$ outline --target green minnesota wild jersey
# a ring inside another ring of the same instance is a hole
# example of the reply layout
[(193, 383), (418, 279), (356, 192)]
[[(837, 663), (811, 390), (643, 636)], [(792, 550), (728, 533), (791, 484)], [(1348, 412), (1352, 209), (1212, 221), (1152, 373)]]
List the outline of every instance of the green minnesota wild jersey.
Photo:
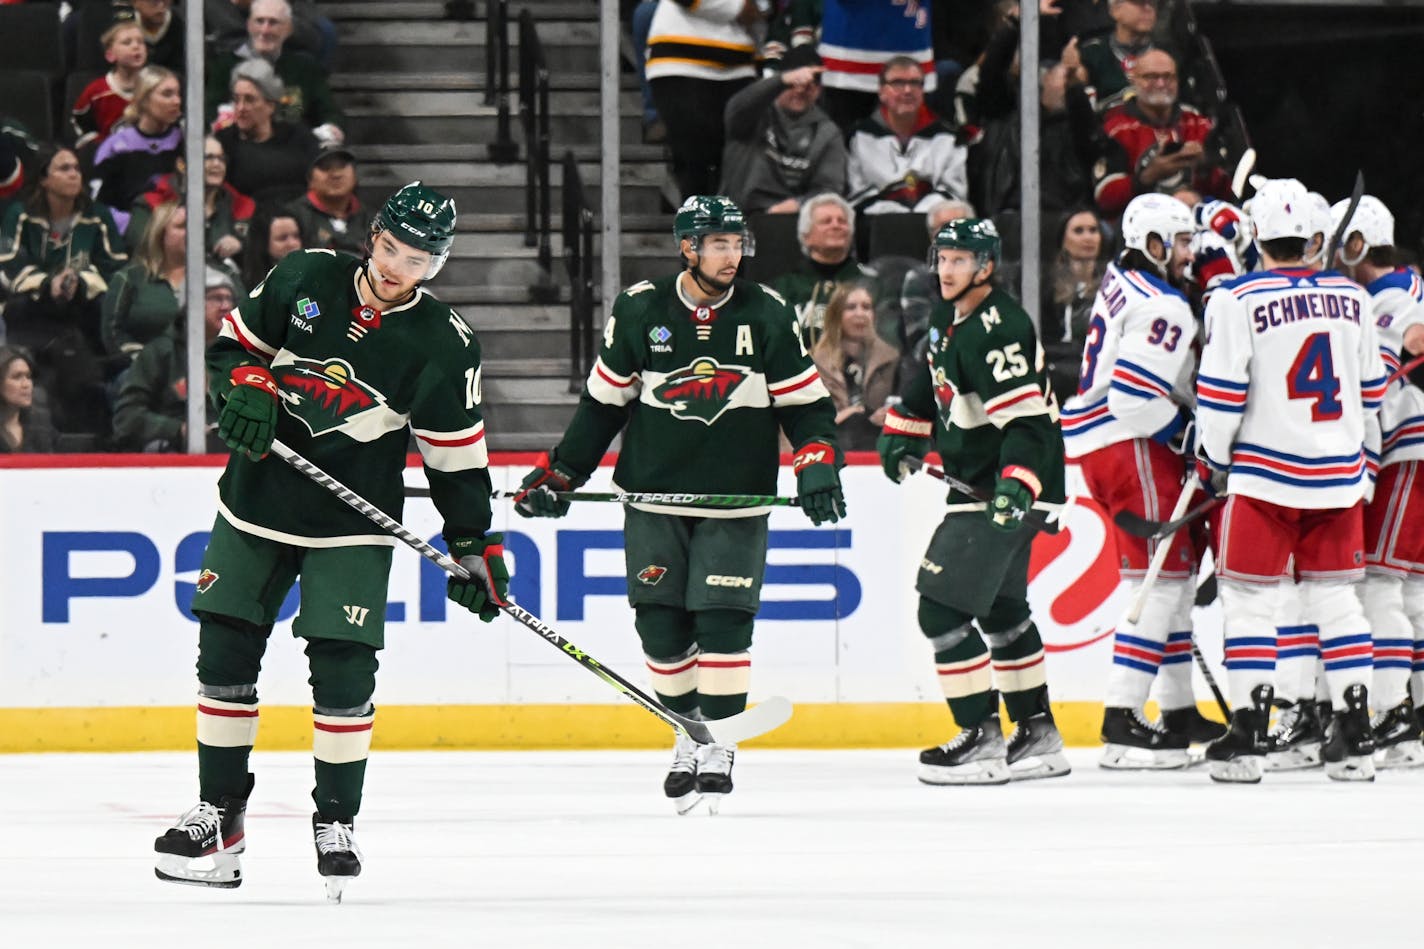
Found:
[(1002, 470), (1013, 465), (1028, 469), (1041, 481), (1040, 501), (1064, 501), (1064, 451), (1058, 411), (1045, 369), (1045, 360), (1030, 318), (1013, 297), (995, 288), (975, 310), (957, 319), (953, 304), (941, 301), (931, 310), (929, 328), (928, 372), (917, 373), (904, 385), (902, 411), (924, 419), (935, 419), (935, 441), (946, 471), (990, 494)]
[[(708, 307), (694, 304), (680, 290), (680, 274), (631, 285), (616, 299), (604, 330), (602, 347), (588, 378), (576, 415), (555, 455), (578, 471), (591, 472), (619, 430), (627, 426), (613, 480), (626, 491), (774, 494), (776, 487), (781, 429), (797, 449), (813, 439), (835, 444), (834, 410), (828, 393), (802, 342), (796, 315), (775, 292), (755, 282), (738, 279), (721, 299)], [(741, 516), (761, 510), (718, 511), (716, 516)], [(695, 513), (712, 517), (704, 507)]]
[[(362, 305), (355, 286), (363, 262), (329, 250), (307, 250), (286, 256), (227, 318), (207, 354), (213, 402), (221, 404), (230, 388), (230, 370), (242, 365), (268, 365), (279, 388), (278, 438), (392, 517), (401, 517), (406, 452), (412, 432), (421, 453), (434, 502), (445, 520), (445, 536), (481, 536), (490, 526), (488, 455), (481, 410), (480, 346), (471, 329), (453, 309), (420, 290), (410, 302), (383, 312)], [(220, 515), (236, 528), (265, 538), (303, 546), (392, 545), (394, 540), (345, 503), (273, 455), (256, 463), (234, 452), (220, 481)]]

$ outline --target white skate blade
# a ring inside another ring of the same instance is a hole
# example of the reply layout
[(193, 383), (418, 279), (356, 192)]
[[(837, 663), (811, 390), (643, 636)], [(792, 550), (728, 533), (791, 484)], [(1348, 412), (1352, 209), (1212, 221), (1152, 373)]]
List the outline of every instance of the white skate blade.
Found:
[(743, 712), (724, 719), (689, 722), (687, 730), (689, 737), (701, 744), (737, 744), (771, 731), (786, 723), (793, 714), (793, 706), (785, 697), (774, 696)]
[(1191, 764), (1190, 754), (1184, 749), (1172, 749), (1154, 750), (1115, 744), (1106, 744), (1098, 766), (1105, 769), (1126, 771), (1141, 770), (1170, 770), (1186, 768)]
[(332, 903), (337, 904), (341, 903), (344, 890), (346, 886), (354, 877), (348, 876), (329, 876), (323, 877), (327, 900)]
[(1262, 774), (1262, 755), (1246, 755), (1227, 761), (1208, 761), (1211, 780), (1220, 783), (1260, 783)]
[(722, 799), (727, 796), (722, 793), (709, 792), (701, 794), (701, 799), (706, 801), (708, 813), (713, 816), (719, 815)]
[(158, 879), (168, 882), (219, 888), (237, 888), (243, 881), (238, 853), (222, 852), (205, 856), (190, 858), (174, 854), (160, 854), (155, 867), (155, 873)]
[(1015, 781), (1034, 780), (1068, 775), (1072, 770), (1063, 752), (1052, 752), (1044, 754), (1027, 756), (1009, 766), (1010, 780)]
[(1416, 740), (1402, 742), (1388, 747), (1375, 753), (1374, 759), (1376, 767), (1380, 769), (1406, 769), (1424, 766), (1424, 743)]
[(1010, 783), (1011, 774), (1005, 758), (986, 758), (954, 766), (920, 765), (918, 779), (924, 784), (938, 786), (973, 785), (1000, 785)]
[(1375, 769), (1373, 756), (1350, 756), (1338, 762), (1326, 762), (1324, 766), (1327, 777), (1337, 781), (1370, 782), (1375, 781)]
[(694, 790), (678, 797), (669, 799), (673, 804), (678, 815), (685, 815), (692, 811), (702, 799), (702, 795), (698, 792)]
[(1275, 752), (1267, 754), (1264, 770), (1274, 772), (1283, 772), (1309, 769), (1322, 766), (1321, 745), (1317, 743), (1309, 743), (1280, 752)]

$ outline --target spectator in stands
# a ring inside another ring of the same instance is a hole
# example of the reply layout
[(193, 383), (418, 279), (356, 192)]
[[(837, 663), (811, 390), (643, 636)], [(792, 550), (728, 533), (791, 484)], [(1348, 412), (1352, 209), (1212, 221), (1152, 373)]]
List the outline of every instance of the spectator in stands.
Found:
[(920, 81), (919, 98), (922, 103), (926, 88), (933, 90), (935, 83), (933, 38), (929, 2), (895, 3), (868, 3), (861, 0), (823, 0), (819, 52), (826, 64), (822, 108), (848, 134), (877, 108), (877, 97), (881, 104), (885, 68), (891, 61), (904, 61)]
[[(204, 155), (205, 239), (210, 257), (223, 261), (230, 261), (242, 254), (249, 224), (255, 209), (255, 203), (226, 182), (227, 160), (221, 142), (214, 136), (209, 135), (204, 140)], [(151, 188), (134, 203), (126, 236), (130, 251), (136, 250), (147, 228), (153, 209), (164, 203), (173, 202), (181, 203), (185, 192), (184, 163), (180, 157), (174, 173), (160, 177)]]
[(967, 149), (960, 144), (952, 127), (934, 116), (924, 104), (924, 77), (917, 61), (900, 55), (887, 61), (880, 74), (880, 109), (857, 125), (849, 145), (848, 182), (851, 203), (868, 214), (914, 211), (922, 213), (942, 197), (963, 199), (967, 198)]
[(148, 62), (167, 68), (180, 75), (186, 71), (185, 52), (185, 26), (183, 18), (174, 12), (172, 0), (131, 0), (148, 52)]
[(838, 286), (824, 313), (824, 332), (812, 351), (812, 357), (836, 407), (837, 444), (844, 450), (873, 450), (884, 422), (889, 400), (897, 391), (897, 368), (901, 354), (877, 335), (873, 285), (866, 279)]
[(98, 198), (113, 208), (126, 209), (147, 189), (154, 177), (172, 171), (183, 146), (181, 89), (179, 79), (164, 67), (148, 66), (141, 73), (131, 101), (124, 110), (122, 122), (114, 127), (95, 153), (95, 170), (100, 183)]
[(725, 116), (727, 142), (722, 165), (723, 181), (721, 192), (731, 197), (745, 212), (796, 213), (806, 197), (826, 192), (845, 191), (847, 154), (839, 128), (815, 105), (820, 93), (820, 59), (808, 44), (789, 50), (779, 62), (780, 71), (741, 90), (728, 101)]
[(787, 52), (796, 47), (807, 45), (814, 50), (821, 23), (822, 0), (772, 0), (764, 39), (760, 51), (763, 71), (789, 68), (781, 63)]
[(287, 0), (253, 0), (248, 21), (248, 41), (231, 53), (220, 56), (213, 62), (206, 81), (207, 119), (225, 124), (218, 111), (231, 91), (231, 77), (239, 64), (262, 59), (270, 64), (284, 88), (278, 99), (277, 119), (305, 125), (325, 144), (340, 144), (345, 138), (342, 128), (345, 120), (330, 90), (325, 68), (309, 54), (284, 47), (292, 29), (292, 13)]
[(1050, 383), (1060, 403), (1077, 392), (1081, 360), (1094, 298), (1103, 277), (1110, 247), (1104, 233), (1104, 225), (1092, 209), (1083, 207), (1060, 216), (1055, 231), (1055, 240), (1043, 283), (1040, 316), (1042, 341), (1047, 360)]
[(1214, 123), (1191, 106), (1179, 103), (1176, 63), (1167, 52), (1152, 49), (1137, 59), (1131, 76), (1135, 95), (1123, 103), (1107, 110), (1102, 119), (1102, 159), (1095, 170), (1095, 199), (1103, 215), (1116, 219), (1134, 195), (1150, 192), (1172, 194), (1188, 186), (1205, 196), (1228, 198), (1230, 191), (1229, 173), (1221, 168), (1216, 156), (1204, 148)]
[(34, 362), (25, 350), (7, 346), (0, 346), (0, 454), (53, 452), (56, 446), (57, 436), (46, 410), (36, 405), (35, 370)]
[(105, 59), (112, 67), (109, 72), (90, 83), (80, 94), (71, 109), (71, 123), (76, 148), (81, 150), (101, 144), (114, 126), (120, 121), (137, 88), (140, 73), (148, 63), (148, 48), (145, 44), (142, 30), (130, 12), (129, 16), (117, 20), (101, 36)]
[(228, 157), (228, 183), (258, 203), (290, 201), (302, 194), (306, 184), (307, 170), (321, 147), (305, 126), (274, 118), (282, 92), (282, 83), (266, 60), (254, 59), (242, 62), (232, 71), (230, 83), (234, 106), (233, 124), (217, 132), (216, 136)]
[(632, 53), (639, 81), (642, 101), (642, 137), (644, 144), (663, 144), (666, 140), (667, 130), (657, 111), (650, 84), (646, 75), (645, 63), (647, 55), (647, 48), (652, 22), (659, 0), (640, 0), (632, 12), (630, 22)]
[(324, 247), (341, 251), (357, 256), (364, 256), (366, 240), (370, 225), (370, 214), (356, 196), (357, 176), (354, 154), (348, 148), (337, 146), (323, 149), (312, 163), (308, 176), (308, 189), (305, 195), (289, 203), (287, 207), (299, 224), (302, 246), (316, 248)]
[(723, 116), (729, 99), (755, 79), (756, 37), (752, 30), (759, 31), (764, 17), (755, 0), (746, 0), (734, 14), (727, 9), (735, 4), (692, 4), (663, 0), (654, 11), (644, 68), (659, 116), (666, 126), (672, 173), (681, 200), (696, 194), (713, 194), (721, 180), (720, 168), (725, 142)]
[(250, 286), (257, 286), (264, 280), (271, 269), (289, 253), (303, 248), (300, 226), (296, 217), (287, 209), (273, 206), (260, 207), (253, 218), (243, 272), (243, 279)]
[(27, 349), (34, 355), (40, 386), (54, 398), (50, 405), (63, 431), (98, 431), (106, 422), (107, 410), (100, 397), (103, 369), (100, 359), (100, 301), (116, 271), (126, 262), (119, 231), (108, 207), (89, 200), (75, 151), (61, 149), (41, 154), (36, 164), (37, 178), (27, 201), (12, 203), (0, 218), (0, 282), (6, 294), (7, 342)]
[[(336, 45), (336, 34), (334, 24), (318, 12), (315, 4), (309, 0), (290, 0), (292, 29), (287, 45), (312, 55), (324, 64), (328, 64)], [(248, 24), (251, 0), (204, 0), (205, 22), (213, 51), (217, 53), (231, 53), (248, 40)]]
[(1109, 0), (1109, 12), (1115, 25), (1112, 33), (1083, 41), (1076, 51), (1088, 73), (1088, 83), (1100, 106), (1126, 90), (1137, 62), (1144, 53), (1157, 47), (1153, 39), (1153, 31), (1157, 23), (1157, 0)]
[(0, 114), (0, 201), (6, 200), (21, 192), (24, 184), (24, 158), (36, 151), (36, 143), (26, 130), (17, 122)]
[(802, 204), (798, 217), (797, 231), (802, 250), (802, 258), (795, 269), (774, 279), (771, 284), (796, 311), (809, 346), (814, 346), (821, 336), (825, 308), (838, 284), (873, 277), (874, 273), (856, 260), (852, 254), (855, 212), (844, 198), (834, 193), (825, 193), (811, 198)]
[[(148, 452), (182, 452), (186, 444), (187, 391), (186, 320), (177, 320), (171, 330), (160, 335), (145, 345), (119, 381), (113, 419), (115, 447), (121, 450)], [(210, 345), (218, 334), (223, 319), (234, 308), (238, 293), (227, 273), (208, 266), (205, 277), (205, 342)], [(208, 451), (215, 454), (226, 450), (215, 434), (210, 400), (204, 400), (209, 412)]]

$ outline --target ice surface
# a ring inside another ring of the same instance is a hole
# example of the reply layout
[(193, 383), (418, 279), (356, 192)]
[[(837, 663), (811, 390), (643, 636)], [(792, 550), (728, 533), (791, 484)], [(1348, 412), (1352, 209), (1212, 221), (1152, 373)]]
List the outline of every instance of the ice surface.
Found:
[(914, 751), (785, 752), (747, 749), (736, 760), (736, 790), (715, 819), (702, 808), (679, 819), (661, 794), (665, 752), (375, 753), (357, 829), (367, 868), (336, 907), (325, 902), (310, 839), (310, 757), (293, 753), (257, 754), (242, 888), (223, 892), (161, 883), (152, 875), (152, 839), (196, 800), (195, 760), (188, 754), (0, 756), (0, 946), (11, 947), (436, 947), (707, 947), (713, 949), (960, 946), (1225, 947), (1250, 944), (1310, 947), (1419, 945), (1424, 833), (1417, 819), (1424, 773), (1384, 772), (1374, 785), (1336, 785), (1320, 772), (1270, 776), (1256, 787), (1213, 786), (1204, 772), (1113, 774), (1095, 768), (1096, 749), (1070, 751), (1076, 771), (1067, 778), (994, 788), (930, 788), (916, 783)]

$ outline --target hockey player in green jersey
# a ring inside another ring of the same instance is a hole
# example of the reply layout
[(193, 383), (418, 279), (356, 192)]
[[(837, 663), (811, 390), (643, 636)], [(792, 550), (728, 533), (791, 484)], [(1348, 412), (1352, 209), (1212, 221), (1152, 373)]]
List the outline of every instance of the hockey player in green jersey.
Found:
[(218, 513), (191, 604), (199, 623), (197, 728), (200, 801), (155, 843), (161, 880), (233, 888), (242, 882), (238, 855), (245, 849), (244, 814), (253, 783), (247, 764), (258, 726), (257, 673), (280, 606), (300, 575), (300, 605), (292, 632), (305, 640), (313, 695), (315, 777), (313, 831), (319, 870), (333, 899), (362, 866), (352, 832), (360, 804), (374, 716), (373, 698), (394, 540), (325, 489), (267, 454), (278, 437), (385, 512), (400, 518), (407, 447), (412, 434), (419, 448), (450, 551), (478, 579), (449, 585), (449, 596), (488, 622), (497, 614), (509, 581), (499, 534), (489, 534), (491, 485), (480, 405), (480, 346), (460, 315), (419, 288), (442, 268), (454, 238), (454, 203), (415, 181), (386, 201), (372, 225), (366, 260), (322, 249), (289, 254), (226, 319), (206, 358), (212, 400), (219, 409), (219, 433), (233, 452), (219, 484)]
[[(781, 430), (792, 443), (801, 509), (816, 525), (844, 516), (832, 402), (801, 340), (797, 317), (778, 295), (758, 283), (735, 278), (740, 259), (754, 250), (742, 212), (727, 197), (692, 196), (676, 214), (673, 231), (685, 266), (679, 274), (635, 284), (618, 295), (605, 327), (602, 346), (565, 436), (524, 479), (515, 510), (525, 516), (561, 516), (569, 506), (554, 495), (583, 485), (618, 432), (625, 431), (613, 481), (624, 491), (775, 494)], [(625, 537), (628, 595), (658, 700), (681, 714), (715, 720), (743, 711), (749, 686), (753, 618), (758, 610), (768, 541), (767, 508), (717, 509), (637, 504), (625, 509)], [(713, 813), (731, 787), (735, 746), (698, 746), (680, 735), (664, 790), (683, 814), (705, 796)]]
[[(1064, 498), (1064, 451), (1057, 409), (1031, 319), (1012, 297), (990, 284), (999, 261), (1000, 239), (991, 220), (961, 218), (938, 230), (929, 254), (943, 297), (930, 314), (928, 369), (903, 383), (901, 407), (890, 411), (878, 447), (887, 476), (898, 482), (905, 476), (904, 459), (938, 449), (946, 471), (992, 499), (987, 505), (951, 489), (948, 512), (932, 539), (917, 577), (919, 627), (933, 646), (939, 682), (960, 732), (952, 741), (921, 753), (920, 780), (930, 784), (994, 784), (1066, 774), (1069, 769), (1049, 706), (1042, 641), (1029, 613), (1027, 579), (1032, 531), (1022, 524), (1034, 502), (1061, 503)], [(1017, 728), (1006, 743), (999, 723), (997, 687)]]

